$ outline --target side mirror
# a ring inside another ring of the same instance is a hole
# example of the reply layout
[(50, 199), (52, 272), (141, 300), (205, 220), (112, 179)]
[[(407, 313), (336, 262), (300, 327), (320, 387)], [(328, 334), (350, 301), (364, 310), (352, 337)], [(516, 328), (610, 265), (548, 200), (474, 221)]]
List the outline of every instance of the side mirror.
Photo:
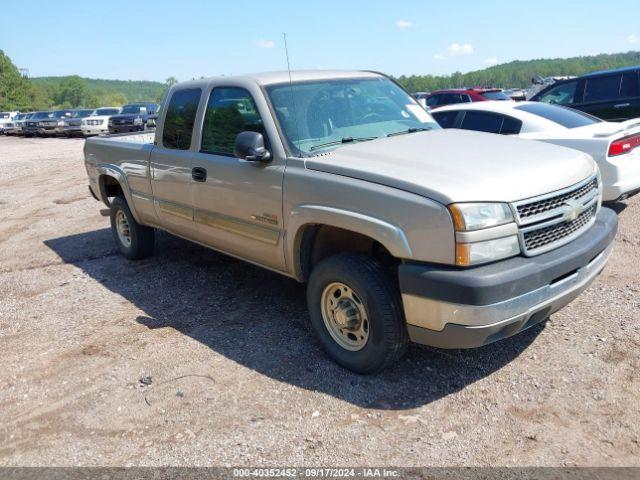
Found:
[(238, 134), (235, 141), (234, 153), (237, 158), (248, 161), (267, 162), (271, 160), (271, 153), (265, 148), (263, 135), (257, 132), (249, 131), (243, 131)]

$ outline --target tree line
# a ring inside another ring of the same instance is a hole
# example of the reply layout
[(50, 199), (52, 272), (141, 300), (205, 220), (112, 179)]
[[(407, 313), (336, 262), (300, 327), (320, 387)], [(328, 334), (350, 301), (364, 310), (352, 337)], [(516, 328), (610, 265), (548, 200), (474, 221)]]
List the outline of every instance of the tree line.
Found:
[[(23, 78), (18, 70), (8, 57), (0, 49), (0, 111), (16, 110), (29, 111), (56, 108), (115, 106), (137, 101), (160, 101), (168, 87), (177, 82), (173, 76), (163, 82), (106, 80), (82, 78), (76, 75), (64, 77), (45, 77), (30, 79)], [(524, 88), (530, 86), (532, 77), (539, 76), (568, 75), (580, 75), (598, 70), (631, 66), (640, 64), (640, 52), (630, 51), (625, 53), (605, 54), (569, 58), (537, 59), (526, 61), (514, 61), (466, 73), (456, 72), (450, 75), (403, 75), (396, 78), (406, 89), (412, 92), (461, 87), (484, 86), (507, 88)]]

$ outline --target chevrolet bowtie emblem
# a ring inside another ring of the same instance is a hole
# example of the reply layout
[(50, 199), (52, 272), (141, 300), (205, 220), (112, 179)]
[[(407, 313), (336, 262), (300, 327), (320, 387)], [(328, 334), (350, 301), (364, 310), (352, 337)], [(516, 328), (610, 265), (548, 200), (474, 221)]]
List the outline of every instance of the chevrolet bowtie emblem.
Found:
[(570, 199), (565, 202), (565, 210), (563, 214), (563, 220), (569, 222), (573, 221), (578, 218), (582, 210), (582, 203), (574, 199)]

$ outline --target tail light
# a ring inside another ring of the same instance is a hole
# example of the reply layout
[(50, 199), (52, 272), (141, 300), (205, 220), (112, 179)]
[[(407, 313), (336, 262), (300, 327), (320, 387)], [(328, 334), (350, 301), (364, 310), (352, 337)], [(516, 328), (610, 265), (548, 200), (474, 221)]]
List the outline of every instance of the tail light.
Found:
[(640, 135), (634, 135), (625, 137), (615, 141), (610, 144), (608, 155), (611, 156), (616, 156), (621, 155), (627, 153), (631, 151), (640, 145)]

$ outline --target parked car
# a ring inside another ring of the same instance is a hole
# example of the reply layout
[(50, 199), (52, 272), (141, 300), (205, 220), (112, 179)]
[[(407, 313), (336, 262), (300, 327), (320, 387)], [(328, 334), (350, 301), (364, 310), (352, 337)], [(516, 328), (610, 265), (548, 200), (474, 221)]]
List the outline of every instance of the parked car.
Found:
[(503, 93), (509, 97), (511, 99), (515, 101), (525, 101), (526, 99), (526, 91), (522, 89), (518, 88), (510, 88), (512, 89), (507, 89), (503, 90)]
[(73, 110), (68, 109), (66, 110), (54, 110), (49, 117), (39, 121), (38, 124), (37, 134), (41, 136), (54, 136), (63, 134), (65, 131), (65, 120), (72, 116)]
[(89, 117), (83, 119), (81, 123), (81, 132), (85, 137), (104, 133), (108, 133), (108, 121), (111, 116), (119, 114), (121, 110), (119, 107), (102, 107), (94, 110)]
[(5, 124), (4, 131), (5, 135), (22, 135), (22, 125), (24, 121), (30, 117), (33, 113), (19, 113), (9, 122)]
[(158, 109), (158, 105), (154, 103), (134, 103), (123, 106), (120, 114), (111, 116), (108, 122), (108, 127), (109, 133), (118, 133), (140, 131), (145, 130), (149, 116), (155, 114)]
[(31, 137), (38, 134), (39, 130), (39, 122), (49, 119), (54, 112), (48, 111), (38, 111), (33, 113), (29, 119), (25, 120), (22, 126), (22, 131), (23, 135), (27, 137)]
[(440, 108), (445, 105), (493, 100), (511, 100), (508, 96), (503, 93), (501, 89), (481, 88), (470, 88), (466, 89), (457, 89), (441, 90), (435, 91), (429, 94), (426, 99), (426, 106), (432, 109)]
[(7, 127), (7, 124), (11, 123), (13, 119), (20, 112), (16, 111), (10, 111), (6, 112), (0, 112), (0, 134), (4, 134)]
[(586, 112), (605, 120), (612, 121), (623, 121), (640, 117), (640, 85), (639, 78), (640, 66), (595, 72), (572, 79), (557, 82), (547, 87), (532, 97), (532, 101), (556, 104), (566, 106)]
[(472, 348), (506, 338), (542, 321), (577, 297), (606, 265), (617, 226), (617, 214), (600, 206), (601, 184), (595, 162), (585, 153), (544, 143), (466, 131), (441, 129), (427, 112), (391, 79), (372, 72), (310, 71), (270, 73), (196, 80), (170, 87), (155, 132), (90, 138), (85, 142), (85, 162), (91, 193), (110, 208), (111, 228), (116, 246), (127, 259), (143, 258), (152, 252), (156, 227), (307, 283), (307, 299), (312, 327), (325, 350), (339, 364), (358, 373), (370, 373), (388, 367), (403, 354), (409, 341), (446, 348)]
[(77, 109), (79, 110), (74, 110), (70, 116), (63, 120), (64, 124), (63, 129), (64, 133), (67, 137), (71, 137), (75, 135), (82, 135), (81, 126), (82, 120), (86, 118), (91, 115), (94, 109)]
[(602, 176), (604, 201), (615, 201), (627, 198), (640, 192), (640, 149), (636, 150), (640, 143), (640, 118), (621, 123), (606, 122), (583, 112), (564, 107), (536, 102), (486, 102), (481, 104), (451, 105), (438, 110), (432, 114), (443, 128), (455, 128), (513, 135), (572, 148), (582, 151), (592, 156), (598, 165)]

